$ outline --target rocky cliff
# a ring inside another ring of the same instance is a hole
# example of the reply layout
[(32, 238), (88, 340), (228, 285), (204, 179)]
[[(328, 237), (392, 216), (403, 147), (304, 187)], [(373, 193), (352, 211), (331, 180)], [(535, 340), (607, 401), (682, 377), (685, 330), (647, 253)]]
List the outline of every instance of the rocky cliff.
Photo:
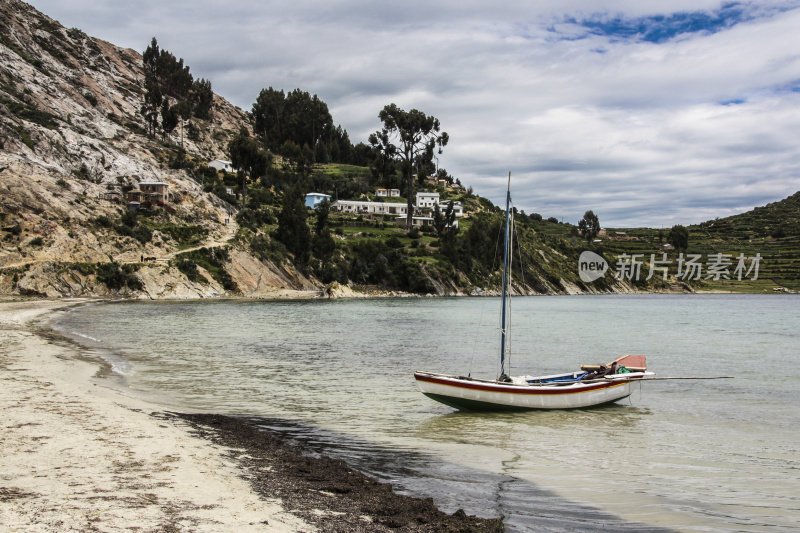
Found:
[[(169, 168), (182, 145), (189, 160), (204, 162), (226, 157), (225, 146), (246, 122), (245, 113), (215, 94), (210, 120), (191, 119), (167, 138), (146, 136), (140, 111), (143, 101), (142, 55), (94, 38), (77, 29), (67, 29), (22, 1), (4, 0), (0, 4), (0, 294), (30, 294), (56, 296), (121, 296), (145, 298), (215, 297), (220, 295), (269, 296), (287, 290), (315, 291), (319, 285), (289, 268), (257, 260), (236, 244), (233, 206), (210, 194), (185, 170)], [(232, 280), (227, 289), (202, 268), (192, 282), (175, 264), (175, 256), (187, 245), (168, 231), (156, 229), (146, 244), (113, 228), (125, 211), (124, 192), (150, 180), (168, 183), (170, 200), (157, 215), (162, 228), (188, 226), (204, 238), (192, 245), (226, 248), (224, 269)], [(131, 283), (107, 283), (109, 267), (139, 280)]]

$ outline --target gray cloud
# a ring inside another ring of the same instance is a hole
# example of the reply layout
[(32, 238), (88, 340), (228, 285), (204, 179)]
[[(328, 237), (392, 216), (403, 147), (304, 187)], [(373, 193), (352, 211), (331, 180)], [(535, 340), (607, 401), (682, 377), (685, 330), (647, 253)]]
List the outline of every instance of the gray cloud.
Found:
[[(800, 43), (795, 36), (800, 20), (798, 0), (738, 4), (733, 10), (716, 1), (701, 0), (660, 2), (616, 1), (505, 2), (491, 6), (483, 2), (406, 2), (396, 5), (341, 1), (313, 5), (305, 2), (112, 1), (105, 0), (61, 2), (34, 0), (34, 6), (63, 23), (120, 45), (143, 50), (155, 34), (163, 47), (184, 58), (195, 76), (209, 78), (216, 92), (248, 110), (261, 88), (302, 89), (320, 95), (355, 143), (379, 127), (377, 112), (390, 101), (406, 109), (415, 107), (438, 117), (452, 140), (438, 162), (478, 193), (500, 203), (508, 170), (512, 170), (515, 204), (521, 209), (576, 222), (587, 208), (595, 210), (604, 225), (672, 225), (728, 215), (787, 196), (800, 188), (800, 153), (792, 134), (800, 129)], [(636, 22), (658, 37), (657, 43), (622, 31)], [(671, 27), (653, 26), (666, 17)], [(594, 31), (587, 30), (586, 20), (595, 21)]]

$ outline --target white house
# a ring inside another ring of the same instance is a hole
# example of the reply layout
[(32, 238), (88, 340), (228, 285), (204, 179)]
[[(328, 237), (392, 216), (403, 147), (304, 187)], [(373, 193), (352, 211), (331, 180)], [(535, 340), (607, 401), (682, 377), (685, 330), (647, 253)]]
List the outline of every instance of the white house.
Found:
[[(463, 207), (459, 201), (453, 201), (453, 212), (455, 217), (459, 218), (463, 216)], [(440, 204), (440, 209), (443, 214), (450, 202), (446, 200)]]
[(376, 196), (381, 197), (400, 197), (400, 189), (376, 189)]
[(351, 200), (336, 200), (331, 206), (331, 210), (349, 213), (389, 215), (403, 215), (407, 214), (407, 205), (400, 203), (393, 203), (375, 202)]
[(305, 207), (316, 208), (317, 205), (325, 200), (331, 201), (331, 196), (326, 194), (313, 192), (306, 194), (305, 199)]
[(216, 159), (207, 164), (209, 167), (217, 170), (221, 170), (227, 172), (234, 172), (231, 161)]
[[(418, 208), (428, 208), (433, 209), (435, 205), (439, 204), (441, 210), (443, 213), (450, 201), (446, 200), (440, 200), (439, 193), (433, 192), (418, 192), (416, 196), (417, 201), (416, 206)], [(453, 211), (455, 216), (459, 218), (463, 216), (463, 208), (460, 202), (454, 201), (453, 204)]]
[(435, 192), (417, 192), (416, 197), (416, 208), (433, 208), (433, 206), (439, 203), (439, 193)]

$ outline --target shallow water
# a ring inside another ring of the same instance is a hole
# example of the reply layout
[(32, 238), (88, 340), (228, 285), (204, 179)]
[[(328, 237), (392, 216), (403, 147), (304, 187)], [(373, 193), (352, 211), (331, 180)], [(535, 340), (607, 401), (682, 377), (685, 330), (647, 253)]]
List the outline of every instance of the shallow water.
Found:
[(459, 413), (425, 398), (417, 390), (411, 373), (420, 369), (485, 377), (496, 375), (499, 338), (497, 298), (389, 299), (346, 301), (244, 301), (120, 303), (83, 307), (61, 317), (56, 326), (110, 361), (115, 372), (110, 379), (131, 391), (181, 409), (245, 415), (310, 443), (326, 453), (342, 456), (413, 494), (431, 496), (449, 513), (459, 508), (485, 516), (504, 516), (509, 531), (559, 530), (578, 523), (582, 529), (633, 530), (666, 528), (687, 531), (788, 531), (800, 528), (800, 443), (797, 438), (800, 389), (791, 375), (800, 343), (799, 298), (788, 296), (671, 295), (649, 296), (530, 297), (513, 299), (512, 372), (544, 374), (576, 369), (579, 364), (608, 361), (624, 353), (647, 353), (649, 369), (661, 376), (737, 376), (733, 380), (648, 382), (629, 399), (604, 408), (505, 414)]

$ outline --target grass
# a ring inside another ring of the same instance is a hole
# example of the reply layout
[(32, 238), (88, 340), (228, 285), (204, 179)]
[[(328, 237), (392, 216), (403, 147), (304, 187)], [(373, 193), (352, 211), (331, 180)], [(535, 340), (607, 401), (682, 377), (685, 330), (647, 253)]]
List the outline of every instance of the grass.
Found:
[(319, 170), (326, 174), (336, 177), (346, 177), (350, 175), (369, 175), (370, 173), (369, 168), (354, 165), (334, 163), (330, 163), (326, 164), (315, 165), (314, 168)]

